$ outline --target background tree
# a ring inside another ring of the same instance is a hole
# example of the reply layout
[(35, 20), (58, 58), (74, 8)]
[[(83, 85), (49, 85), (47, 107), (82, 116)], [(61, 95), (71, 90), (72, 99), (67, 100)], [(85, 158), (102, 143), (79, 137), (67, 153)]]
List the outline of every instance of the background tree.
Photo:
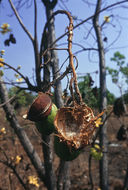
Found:
[[(106, 89), (106, 71), (105, 66), (106, 68), (105, 58), (103, 42), (102, 37), (101, 29), (99, 23), (99, 11), (101, 10), (102, 0), (98, 0), (97, 3), (96, 8), (95, 15), (93, 19), (93, 23), (96, 34), (97, 40), (98, 49), (99, 59), (100, 78), (100, 111), (105, 110), (107, 106)], [(107, 130), (107, 124), (105, 123), (100, 129), (100, 145), (102, 149), (103, 147), (103, 156), (101, 160), (100, 161), (100, 185), (101, 189), (108, 190), (108, 159), (107, 155), (108, 149)], [(105, 115), (104, 114), (103, 120), (105, 119)]]

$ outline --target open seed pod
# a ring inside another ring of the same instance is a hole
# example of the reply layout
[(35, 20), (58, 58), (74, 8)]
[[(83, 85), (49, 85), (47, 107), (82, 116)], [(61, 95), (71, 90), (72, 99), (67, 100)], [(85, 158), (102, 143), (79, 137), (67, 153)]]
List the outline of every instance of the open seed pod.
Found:
[(34, 121), (39, 132), (48, 135), (53, 132), (55, 128), (54, 127), (54, 119), (56, 115), (57, 109), (57, 107), (52, 102), (50, 98), (47, 94), (43, 93), (40, 92), (38, 96), (34, 101), (31, 106), (28, 112), (27, 117), (29, 120)]
[[(96, 117), (94, 115), (92, 109), (85, 105), (86, 104), (79, 105), (77, 104), (73, 107), (64, 107), (58, 110), (57, 114), (54, 121), (54, 124), (56, 128), (57, 134), (55, 134), (59, 137), (60, 141), (61, 142), (57, 142), (60, 143), (60, 153), (59, 150), (59, 145), (57, 146), (56, 144), (58, 143), (55, 143), (55, 151), (58, 156), (65, 160), (70, 160), (70, 155), (73, 159), (73, 156), (72, 154), (77, 152), (80, 153), (80, 150), (90, 143), (92, 139), (92, 137), (95, 131), (96, 127), (97, 127), (95, 122), (103, 113)], [(62, 152), (62, 144), (63, 142), (65, 147)], [(71, 153), (68, 156), (67, 152)], [(66, 150), (66, 146), (67, 148), (69, 150)], [(75, 159), (76, 157), (76, 156), (74, 157)], [(63, 156), (62, 154), (63, 151)]]

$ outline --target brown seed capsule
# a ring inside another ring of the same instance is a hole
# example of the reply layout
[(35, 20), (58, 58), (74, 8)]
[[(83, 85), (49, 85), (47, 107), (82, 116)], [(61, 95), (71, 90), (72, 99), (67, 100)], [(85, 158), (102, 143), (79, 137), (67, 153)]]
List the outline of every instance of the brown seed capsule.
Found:
[(50, 98), (47, 94), (41, 92), (37, 95), (39, 96), (35, 99), (30, 108), (27, 115), (27, 119), (32, 120), (30, 121), (34, 121), (36, 122), (41, 121), (50, 114), (52, 107), (52, 102)]
[(80, 149), (83, 147), (84, 147), (89, 144), (91, 140), (96, 128), (96, 124), (95, 122), (103, 113), (100, 114), (96, 117), (95, 117), (91, 108), (90, 108), (86, 105), (85, 104), (81, 105), (76, 104), (74, 107), (64, 107), (59, 110), (58, 111), (54, 121), (54, 125), (55, 125), (57, 131), (57, 135), (60, 139), (61, 141), (66, 142), (69, 147), (71, 148)]

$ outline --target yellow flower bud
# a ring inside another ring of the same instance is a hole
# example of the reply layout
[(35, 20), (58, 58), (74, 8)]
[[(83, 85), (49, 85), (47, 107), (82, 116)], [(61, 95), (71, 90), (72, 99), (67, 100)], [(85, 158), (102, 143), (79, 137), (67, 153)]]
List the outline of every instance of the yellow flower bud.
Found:
[(109, 21), (110, 23), (110, 17), (108, 16), (104, 16), (104, 21), (108, 23)]
[(28, 183), (36, 186), (37, 187), (39, 187), (38, 180), (36, 176), (28, 176)]

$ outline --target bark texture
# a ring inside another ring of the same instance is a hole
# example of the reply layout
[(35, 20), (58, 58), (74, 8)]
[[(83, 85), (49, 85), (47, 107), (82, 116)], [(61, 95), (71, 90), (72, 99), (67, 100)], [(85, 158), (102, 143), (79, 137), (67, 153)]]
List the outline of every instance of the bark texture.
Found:
[[(106, 108), (107, 104), (106, 91), (106, 71), (105, 56), (103, 42), (102, 38), (101, 29), (99, 23), (99, 11), (101, 10), (102, 0), (97, 0), (96, 10), (95, 11), (95, 15), (93, 19), (93, 23), (96, 35), (98, 47), (99, 59), (100, 78), (100, 103), (101, 101), (100, 107), (100, 111), (102, 111)], [(100, 186), (102, 190), (108, 190), (108, 159), (107, 155), (108, 149), (107, 130), (107, 124), (105, 121), (105, 123), (100, 129), (100, 144), (103, 149), (103, 157), (100, 161)], [(104, 116), (101, 118), (104, 120), (106, 116), (105, 117), (105, 113)]]

